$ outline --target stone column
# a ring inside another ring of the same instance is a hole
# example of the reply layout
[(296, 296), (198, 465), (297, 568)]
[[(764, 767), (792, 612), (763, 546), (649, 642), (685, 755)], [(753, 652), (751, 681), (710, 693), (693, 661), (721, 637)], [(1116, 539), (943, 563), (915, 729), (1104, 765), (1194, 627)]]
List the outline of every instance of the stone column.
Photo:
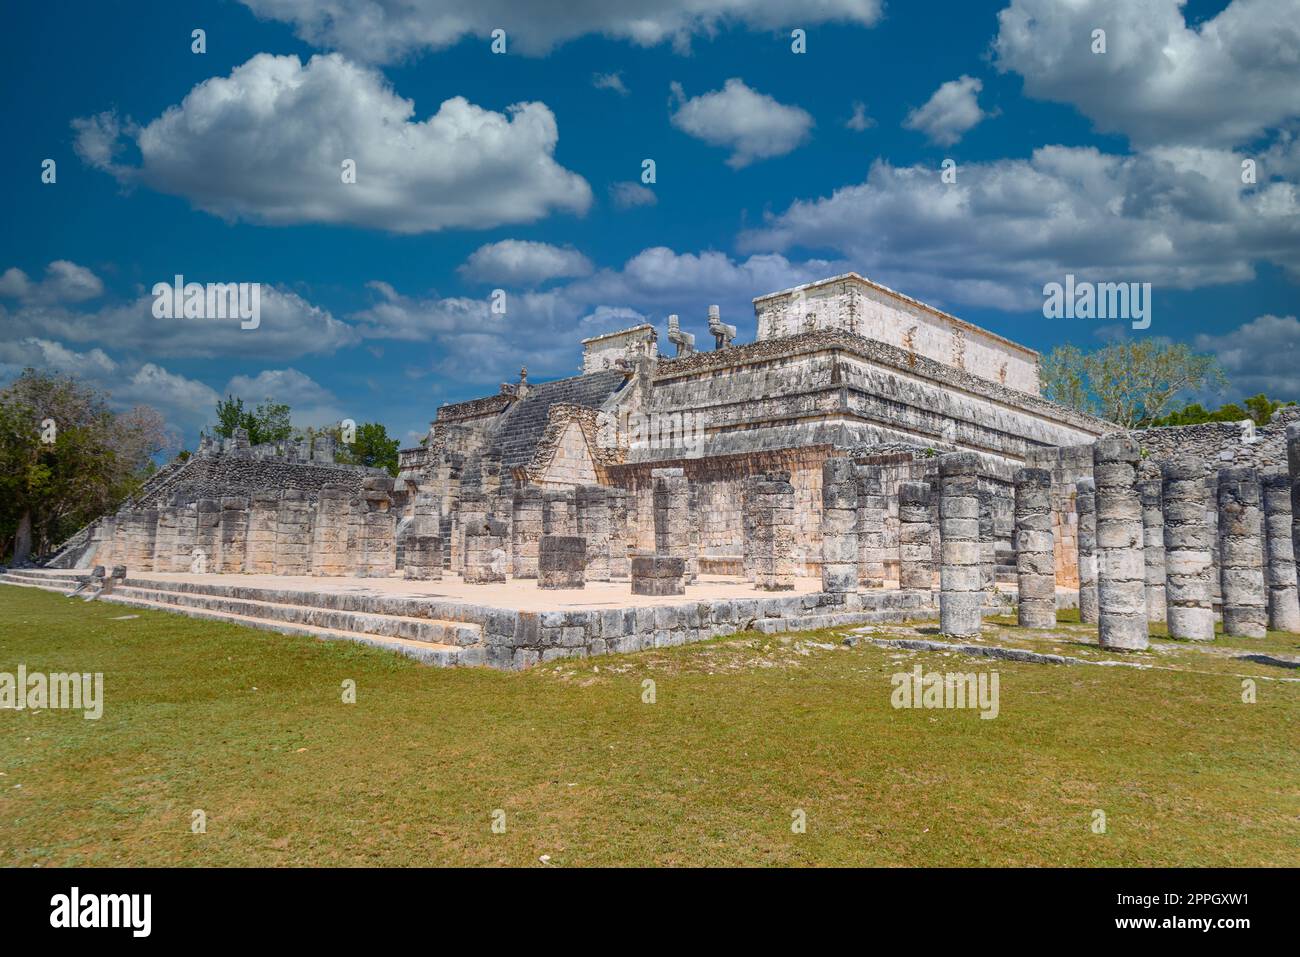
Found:
[(1300, 421), (1288, 423), (1286, 430), (1288, 470), (1291, 488), (1292, 536), (1294, 553), (1300, 560)]
[(929, 482), (918, 481), (899, 483), (899, 549), (900, 589), (918, 589), (928, 591), (933, 590), (933, 555), (931, 513), (931, 487)]
[(1054, 537), (1052, 526), (1051, 493), (1051, 474), (1047, 469), (1021, 468), (1014, 475), (1015, 548), (1018, 586), (1018, 624), (1030, 628), (1055, 628), (1056, 620)]
[(1261, 476), (1265, 538), (1268, 626), (1272, 630), (1300, 633), (1300, 603), (1297, 599), (1297, 573), (1292, 535), (1291, 481), (1288, 472), (1272, 469)]
[(578, 534), (586, 539), (588, 552), (585, 571), (586, 581), (610, 581), (610, 517), (608, 488), (598, 485), (580, 486), (575, 491), (576, 517)]
[(792, 590), (794, 586), (794, 490), (787, 471), (769, 472), (753, 488), (755, 515), (753, 550), (756, 588), (766, 591)]
[(940, 629), (943, 634), (960, 637), (977, 636), (980, 632), (984, 595), (981, 585), (980, 509), (978, 479), (981, 461), (975, 453), (957, 452), (943, 455), (940, 459), (940, 511), (941, 543), (940, 588)]
[(247, 548), (245, 567), (248, 574), (274, 574), (275, 562), (275, 546), (279, 505), (279, 494), (277, 490), (257, 490), (252, 496), (246, 536)]
[(681, 468), (654, 469), (652, 475), (654, 482), (654, 510), (655, 550), (657, 554), (683, 557), (686, 565), (686, 580), (688, 584), (695, 580), (697, 573), (697, 562), (691, 545), (692, 533), (689, 484)]
[(468, 536), (472, 534), (483, 534), (483, 529), (488, 517), (488, 507), (487, 498), (479, 485), (462, 485), (458, 510), (458, 546), (453, 557), (458, 563), (457, 569), (464, 577), (468, 558), (466, 552)]
[(174, 564), (177, 545), (176, 510), (175, 505), (162, 505), (155, 510), (155, 530), (152, 555), (149, 571), (169, 573), (175, 571)]
[(396, 571), (395, 537), (395, 521), (391, 506), (391, 495), (394, 485), (393, 478), (373, 476), (363, 479), (363, 487), (357, 502), (359, 513), (356, 534), (357, 575), (361, 577), (389, 577)]
[(485, 518), (466, 521), (464, 529), (464, 558), (463, 579), (466, 583), (481, 584), (507, 581), (508, 558), (506, 547), (508, 540), (508, 530), (504, 522), (494, 518)]
[(544, 490), (543, 495), (543, 535), (575, 536), (577, 528), (575, 494), (573, 488)]
[(681, 595), (685, 593), (684, 576), (684, 560), (677, 557), (650, 555), (638, 555), (631, 558), (630, 570), (632, 594), (657, 596), (670, 595)]
[(348, 552), (348, 529), (351, 507), (351, 493), (348, 486), (341, 484), (327, 484), (321, 487), (317, 500), (312, 535), (310, 574), (314, 576), (342, 577), (348, 574), (350, 563)]
[(513, 545), (513, 577), (535, 579), (538, 575), (538, 551), (540, 539), (543, 533), (543, 494), (541, 488), (535, 485), (527, 485), (515, 490), (512, 503), (513, 517), (512, 529)]
[(1223, 631), (1228, 636), (1254, 638), (1264, 637), (1267, 629), (1267, 611), (1260, 482), (1257, 471), (1252, 468), (1235, 467), (1219, 470), (1217, 500), (1219, 517), (1220, 573), (1221, 578)]
[(628, 547), (629, 491), (619, 488), (610, 488), (608, 496), (610, 532), (609, 542), (610, 561), (610, 577), (614, 580), (621, 580), (630, 578), (630, 561)]
[(1164, 466), (1162, 488), (1167, 606), (1166, 619), (1170, 637), (1191, 640), (1214, 640), (1214, 623), (1212, 581), (1215, 576), (1212, 555), (1213, 533), (1207, 519), (1209, 497), (1201, 464), (1195, 458), (1169, 462)]
[(416, 529), (409, 533), (406, 539), (403, 575), (406, 579), (417, 580), (441, 580), (443, 568), (442, 541), (438, 536), (424, 533), (418, 525)]
[(979, 514), (978, 518), (979, 564), (980, 588), (989, 596), (997, 596), (997, 543), (993, 510), (993, 495), (990, 489), (979, 487), (977, 493)]
[(1098, 439), (1094, 446), (1094, 474), (1096, 499), (1099, 623), (1099, 642), (1103, 647), (1119, 650), (1143, 650), (1149, 646), (1146, 607), (1142, 507), (1137, 487), (1137, 466), (1140, 459), (1140, 448), (1136, 440), (1126, 433), (1114, 433)]
[(885, 524), (888, 513), (887, 502), (884, 494), (882, 469), (878, 466), (869, 465), (856, 468), (858, 487), (858, 519), (857, 526), (859, 583), (864, 588), (883, 588), (885, 581)]
[(582, 536), (563, 536), (546, 534), (539, 542), (539, 588), (551, 589), (584, 588), (587, 545)]
[(1213, 571), (1211, 578), (1212, 601), (1215, 607), (1222, 607), (1222, 577), (1219, 571), (1221, 567), (1221, 558), (1219, 532), (1219, 517), (1217, 501), (1218, 478), (1217, 471), (1212, 471), (1205, 477), (1205, 494), (1208, 504), (1206, 518), (1212, 541), (1211, 558)]
[(196, 567), (194, 552), (196, 546), (198, 526), (198, 515), (196, 506), (192, 504), (175, 507), (175, 550), (172, 562), (172, 570), (176, 572), (189, 573)]
[(1076, 537), (1078, 554), (1079, 598), (1080, 622), (1088, 624), (1097, 624), (1098, 618), (1095, 489), (1095, 482), (1089, 478), (1076, 483), (1075, 505), (1077, 517)]
[(221, 503), (215, 498), (202, 498), (196, 504), (196, 515), (197, 519), (195, 545), (196, 558), (190, 565), (201, 573), (217, 573), (218, 558), (220, 551), (220, 529)]
[(742, 547), (742, 570), (744, 578), (752, 584), (755, 580), (755, 567), (754, 544), (756, 539), (757, 499), (756, 487), (763, 481), (763, 476), (749, 476), (742, 480), (741, 487)]
[(291, 488), (283, 490), (278, 507), (274, 556), (274, 575), (307, 575), (311, 567), (310, 555), (311, 537), (310, 524), (311, 504), (304, 491)]
[(1142, 464), (1139, 469), (1139, 480), (1138, 487), (1142, 510), (1144, 537), (1145, 592), (1148, 621), (1161, 622), (1166, 621), (1166, 582), (1163, 505), (1161, 492), (1162, 480), (1158, 466)]
[(247, 552), (247, 533), (249, 517), (249, 498), (240, 496), (226, 496), (221, 499), (220, 530), (220, 544), (215, 572), (237, 574), (244, 572)]
[(821, 531), (822, 535), (822, 591), (829, 593), (848, 593), (858, 591), (858, 482), (852, 460), (846, 457), (830, 457), (823, 462)]

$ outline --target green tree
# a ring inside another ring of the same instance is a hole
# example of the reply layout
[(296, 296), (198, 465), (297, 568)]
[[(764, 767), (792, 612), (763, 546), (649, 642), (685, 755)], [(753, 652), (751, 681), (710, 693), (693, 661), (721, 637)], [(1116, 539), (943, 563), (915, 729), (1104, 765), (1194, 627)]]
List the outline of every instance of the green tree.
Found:
[(1067, 344), (1056, 348), (1040, 362), (1040, 385), (1044, 395), (1056, 402), (1083, 412), (1095, 413), (1095, 406), (1088, 392), (1088, 382), (1083, 353), (1076, 346)]
[(11, 554), (15, 562), (25, 561), (34, 551), (39, 554), (103, 512), (111, 510), (138, 489), (155, 454), (174, 444), (158, 411), (142, 406), (117, 415), (111, 411), (106, 395), (70, 377), (59, 377), (29, 369), (0, 393), (0, 554)]
[(1143, 339), (1116, 342), (1090, 353), (1084, 353), (1072, 345), (1057, 347), (1043, 361), (1041, 369), (1044, 390), (1048, 397), (1083, 412), (1099, 415), (1127, 429), (1148, 425), (1168, 414), (1170, 406), (1179, 394), (1223, 385), (1226, 377), (1212, 355), (1195, 353), (1185, 344)]
[(358, 425), (355, 432), (354, 440), (349, 447), (341, 441), (341, 426), (331, 426), (326, 430), (335, 437), (337, 445), (335, 456), (337, 462), (385, 469), (393, 476), (398, 475), (399, 459), (398, 452), (400, 444), (398, 439), (390, 438), (383, 423), (371, 422)]
[(1149, 423), (1153, 426), (1181, 426), (1215, 422), (1239, 422), (1249, 418), (1259, 425), (1266, 425), (1276, 409), (1286, 406), (1293, 406), (1295, 402), (1282, 402), (1271, 400), (1260, 394), (1245, 400), (1245, 407), (1236, 403), (1228, 403), (1215, 410), (1208, 410), (1198, 403), (1190, 403), (1185, 406)]
[(290, 407), (286, 404), (274, 402), (269, 396), (253, 410), (246, 409), (242, 398), (228, 395), (226, 399), (218, 401), (216, 412), (216, 424), (212, 430), (214, 435), (223, 438), (232, 438), (237, 427), (247, 430), (250, 443), (254, 445), (287, 440), (293, 433)]

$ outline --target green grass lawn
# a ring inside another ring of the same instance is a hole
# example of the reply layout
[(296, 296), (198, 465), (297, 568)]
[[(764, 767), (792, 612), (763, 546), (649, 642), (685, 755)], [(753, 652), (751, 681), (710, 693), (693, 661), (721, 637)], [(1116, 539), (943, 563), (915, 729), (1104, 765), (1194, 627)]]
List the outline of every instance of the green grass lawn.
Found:
[[(1300, 687), (1300, 671), (1238, 659), (1224, 648), (1160, 650), (1125, 659), (1152, 662), (1153, 669), (1026, 664), (841, 644), (831, 633), (775, 637), (748, 635), (683, 648), (546, 665), (524, 673), (428, 668), (385, 652), (0, 586), (0, 670), (104, 672), (106, 708), (99, 722), (63, 711), (0, 711), (0, 865), (542, 865), (768, 865), (1295, 865), (1300, 863)], [(919, 663), (927, 670), (1000, 672), (1000, 716), (983, 721), (975, 711), (893, 709), (890, 676)], [(985, 635), (1075, 654), (1086, 647), (1086, 628), (1067, 624), (1061, 634), (1041, 638), (997, 625)], [(1258, 644), (1271, 654), (1300, 652), (1296, 636), (1274, 636)], [(1257, 676), (1257, 703), (1242, 703), (1242, 675)], [(344, 680), (356, 681), (357, 703), (342, 703)], [(206, 834), (190, 830), (195, 809), (206, 812)], [(506, 833), (492, 833), (493, 811), (504, 810)], [(1106, 813), (1106, 833), (1092, 832), (1095, 808)], [(806, 832), (791, 832), (796, 808), (806, 813)], [(656, 702), (642, 703), (645, 680), (655, 682)], [(925, 631), (880, 626), (877, 637)]]

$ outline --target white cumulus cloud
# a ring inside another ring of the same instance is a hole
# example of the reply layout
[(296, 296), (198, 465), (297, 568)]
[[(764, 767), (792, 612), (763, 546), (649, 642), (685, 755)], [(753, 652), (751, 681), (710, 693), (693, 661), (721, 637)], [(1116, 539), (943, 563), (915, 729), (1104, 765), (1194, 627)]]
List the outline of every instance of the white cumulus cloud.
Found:
[[(651, 5), (639, 0), (570, 0), (564, 3), (541, 3), (522, 0), (351, 0), (241, 0), (258, 15), (292, 24), (298, 36), (312, 45), (340, 49), (359, 59), (386, 63), (417, 51), (443, 49), (471, 36), (486, 43), (493, 29), (506, 30), (508, 52), (542, 56), (558, 45), (581, 36), (598, 34), (647, 47), (670, 41), (679, 52), (688, 52), (692, 36), (711, 36), (726, 26), (740, 25), (761, 31), (790, 27), (790, 5), (782, 0), (659, 0)], [(802, 26), (833, 22), (872, 25), (881, 17), (881, 0), (815, 0), (800, 7), (797, 21)]]
[[(1184, 143), (1225, 146), (1241, 144), (1300, 115), (1300, 12), (1294, 0), (1233, 0), (1215, 16), (1193, 26), (1186, 23), (1183, 0), (1014, 0), (999, 15), (999, 31), (993, 47), (998, 68), (1021, 75), (1029, 97), (1073, 104), (1103, 131), (1124, 133), (1137, 145)], [(1105, 30), (1105, 53), (1093, 53), (1093, 31)]]
[(65, 303), (80, 302), (103, 295), (103, 282), (90, 269), (66, 260), (56, 260), (47, 265), (45, 279), (33, 282), (21, 269), (12, 266), (0, 275), (0, 297), (17, 299), (25, 302), (48, 303)]
[(732, 154), (726, 161), (732, 168), (742, 168), (758, 160), (784, 155), (792, 151), (806, 140), (814, 123), (812, 116), (801, 108), (780, 103), (772, 97), (753, 90), (738, 77), (726, 80), (723, 89), (688, 99), (680, 84), (674, 83), (672, 88), (679, 105), (671, 118), (672, 124), (679, 129), (712, 145), (732, 149)]
[(982, 89), (982, 83), (979, 79), (964, 75), (956, 80), (943, 83), (923, 106), (910, 112), (903, 122), (904, 127), (922, 132), (933, 142), (941, 146), (949, 146), (958, 142), (965, 133), (988, 115), (979, 106), (977, 95)]
[(1186, 289), (1251, 280), (1258, 262), (1272, 262), (1300, 279), (1300, 189), (1278, 178), (1249, 187), (1240, 181), (1240, 156), (1227, 151), (1168, 148), (1130, 156), (1108, 155), (1094, 148), (1050, 146), (1035, 150), (1030, 158), (958, 165), (956, 184), (942, 183), (939, 169), (875, 162), (864, 183), (842, 187), (826, 197), (798, 201), (739, 238), (740, 249), (752, 251), (830, 250), (872, 278), (930, 301), (1026, 310), (1042, 304), (1042, 286), (1070, 272), (1093, 281), (1149, 281), (1158, 286)]
[(541, 242), (509, 239), (481, 246), (472, 253), (458, 271), (464, 278), (474, 281), (515, 285), (533, 285), (549, 279), (584, 276), (592, 272), (592, 264), (586, 256), (572, 247), (561, 247)]
[[(78, 151), (84, 160), (126, 181), (187, 198), (195, 207), (223, 218), (275, 225), (302, 223), (346, 224), (409, 234), (456, 228), (481, 229), (535, 221), (555, 211), (585, 214), (593, 198), (587, 181), (554, 162), (559, 127), (550, 109), (541, 102), (520, 102), (501, 113), (481, 108), (458, 96), (446, 99), (432, 116), (418, 121), (413, 101), (400, 97), (377, 71), (354, 64), (338, 54), (314, 56), (304, 65), (297, 57), (262, 54), (235, 68), (228, 77), (212, 77), (193, 88), (181, 102), (141, 128), (124, 130), (112, 115), (75, 121)], [(141, 156), (141, 166), (116, 163), (110, 141), (118, 135), (133, 136)], [(344, 182), (344, 162), (355, 163), (355, 182)]]

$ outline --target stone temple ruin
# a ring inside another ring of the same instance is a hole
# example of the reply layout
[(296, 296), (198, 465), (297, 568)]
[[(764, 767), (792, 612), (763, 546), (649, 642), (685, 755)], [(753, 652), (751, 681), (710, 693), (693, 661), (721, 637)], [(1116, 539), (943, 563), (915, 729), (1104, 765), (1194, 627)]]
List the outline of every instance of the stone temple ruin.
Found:
[(756, 298), (757, 340), (741, 345), (714, 306), (706, 320), (715, 348), (699, 351), (676, 315), (668, 320), (673, 355), (662, 355), (651, 324), (584, 340), (581, 375), (531, 384), (525, 371), (493, 395), (441, 407), (423, 444), (402, 451), (399, 476), (334, 463), (332, 443), (251, 448), (243, 435), (160, 470), (133, 501), (74, 535), (42, 572), (12, 572), (5, 580), (34, 585), (91, 568), (105, 598), (300, 633), (372, 641), (436, 663), (525, 667), (537, 661), (678, 644), (753, 628), (768, 631), (935, 617), (948, 635), (976, 635), (983, 616), (1016, 602), (1022, 626), (1052, 627), (1057, 608), (1076, 604), (1108, 648), (1141, 649), (1154, 620), (1180, 638), (1210, 639), (1217, 618), (1232, 636), (1261, 636), (1266, 627), (1300, 631), (1295, 554), (1300, 528), (1300, 409), (1282, 409), (1266, 427), (1241, 422), (1130, 432), (1041, 398), (1036, 352), (851, 273)]

